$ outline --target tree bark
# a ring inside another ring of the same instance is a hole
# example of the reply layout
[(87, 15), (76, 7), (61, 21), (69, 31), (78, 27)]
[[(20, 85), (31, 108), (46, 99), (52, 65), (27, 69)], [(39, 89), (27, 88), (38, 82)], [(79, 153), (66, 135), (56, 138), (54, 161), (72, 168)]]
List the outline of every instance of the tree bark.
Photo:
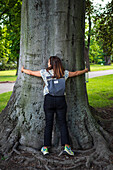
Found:
[[(49, 0), (38, 1), (36, 0), (23, 0), (22, 9), (20, 52), (20, 56), (18, 76), (12, 95), (9, 102), (7, 106), (0, 116), (0, 127), (1, 131), (0, 136), (0, 146), (2, 153), (7, 153), (15, 148), (15, 144), (21, 146), (30, 147), (40, 149), (43, 144), (44, 137), (44, 133), (45, 119), (43, 108), (43, 83), (42, 79), (21, 73), (21, 68), (23, 64), (26, 69), (39, 70), (47, 67), (47, 62), (48, 58), (52, 55), (59, 55), (63, 63), (64, 68), (71, 71), (80, 70), (84, 69), (84, 16), (85, 12), (84, 7), (84, 1), (80, 0), (71, 0), (73, 1), (65, 0), (55, 0), (57, 1)], [(84, 75), (68, 79), (66, 85), (67, 93), (66, 98), (68, 107), (67, 116), (71, 144), (74, 149), (88, 149), (95, 148), (95, 152), (99, 155), (103, 156), (103, 153), (108, 161), (109, 152), (107, 143), (110, 143), (112, 138), (107, 138), (110, 136), (97, 123), (91, 113), (89, 106), (87, 97), (85, 80)], [(55, 140), (53, 140), (53, 145), (59, 146), (59, 136), (56, 129), (54, 129)], [(89, 158), (87, 161), (87, 167), (90, 165), (91, 161)]]

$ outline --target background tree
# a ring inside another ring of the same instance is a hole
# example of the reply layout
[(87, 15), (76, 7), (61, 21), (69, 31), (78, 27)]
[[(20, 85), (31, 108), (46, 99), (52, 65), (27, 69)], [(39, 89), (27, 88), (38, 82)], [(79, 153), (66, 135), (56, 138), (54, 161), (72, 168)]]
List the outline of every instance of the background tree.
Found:
[[(100, 4), (96, 6), (93, 6), (92, 2), (88, 1), (86, 1), (86, 18), (85, 35), (85, 42), (86, 46), (85, 51), (85, 57), (87, 60), (93, 63), (103, 63), (107, 64), (110, 63), (110, 57), (112, 54), (112, 16), (112, 1), (106, 5), (107, 6), (103, 8)], [(90, 44), (90, 46), (89, 51), (87, 45)], [(89, 52), (89, 56), (88, 58), (88, 54)], [(92, 29), (91, 27), (92, 24)], [(89, 41), (90, 43), (87, 42)], [(105, 51), (106, 48), (106, 53)], [(88, 63), (87, 61), (86, 63)], [(110, 52), (107, 52), (108, 51)], [(89, 60), (88, 59), (89, 57)]]
[(99, 42), (96, 40), (96, 36), (94, 35), (92, 35), (90, 44), (89, 57), (91, 63), (96, 64), (104, 63), (104, 56), (101, 42)]
[[(2, 65), (0, 69), (9, 69), (13, 68), (11, 67), (12, 63), (14, 66), (15, 60), (17, 63), (17, 69), (18, 67), (19, 56), (20, 46), (20, 26), (21, 12), (21, 8), (22, 0), (13, 0), (15, 1), (9, 0), (5, 0), (0, 3), (0, 29), (1, 37), (0, 41), (1, 46), (0, 50), (1, 48), (0, 62), (1, 60)], [(6, 61), (7, 58), (7, 62), (4, 63), (4, 59)]]
[[(46, 67), (48, 59), (51, 55), (59, 55), (65, 68), (71, 71), (84, 69), (84, 40), (85, 10), (85, 3), (81, 0), (74, 0), (70, 1), (66, 0), (45, 0), (41, 1), (31, 0), (24, 0), (22, 5), (21, 26), (21, 37), (19, 74), (11, 97), (7, 106), (0, 116), (0, 127), (1, 131), (0, 136), (0, 151), (6, 155), (9, 153), (10, 156), (16, 150), (17, 146), (21, 150), (28, 150), (37, 154), (37, 157), (40, 161), (40, 165), (44, 165), (45, 159), (41, 157), (40, 152), (35, 152), (35, 148), (40, 149), (43, 144), (44, 124), (43, 99), (43, 84), (42, 79), (21, 73), (21, 66), (24, 65), (26, 69), (39, 70)], [(67, 81), (67, 95), (66, 97), (68, 105), (68, 114), (67, 116), (69, 129), (69, 133), (72, 147), (77, 150), (81, 150), (82, 155), (84, 152), (86, 155), (77, 159), (73, 158), (62, 162), (62, 160), (56, 158), (46, 159), (46, 163), (50, 163), (52, 167), (56, 165), (58, 169), (64, 162), (66, 166), (77, 167), (83, 165), (85, 165), (88, 169), (92, 163), (102, 167), (112, 167), (110, 156), (112, 154), (109, 147), (113, 138), (96, 122), (90, 110), (87, 100), (86, 87), (84, 77), (84, 75), (71, 78)], [(55, 128), (53, 133), (54, 137), (53, 144), (57, 149), (60, 145), (59, 134)], [(89, 152), (91, 156), (88, 156)], [(56, 150), (56, 152), (60, 150)]]
[[(89, 26), (85, 26), (85, 29), (87, 29), (86, 33), (85, 36), (86, 34), (85, 41), (85, 49), (84, 50), (85, 54), (85, 58), (86, 66), (90, 72), (90, 68), (89, 55), (90, 44), (91, 34), (92, 36), (91, 25), (92, 25), (91, 22), (92, 24), (91, 17), (94, 9), (93, 8), (93, 4), (90, 0), (86, 0), (86, 7), (85, 16), (86, 24)], [(88, 21), (88, 25), (87, 23)]]
[(104, 9), (102, 7), (102, 12), (97, 11), (96, 13), (95, 22), (94, 20), (95, 27), (94, 25), (95, 29), (95, 32), (97, 41), (101, 42), (102, 47), (104, 55), (105, 60), (105, 64), (109, 64), (111, 63), (110, 58), (111, 55), (113, 55), (113, 42), (112, 44), (113, 36), (113, 21), (112, 23), (113, 17), (113, 0), (109, 3), (108, 3)]
[(8, 60), (8, 58), (9, 50), (7, 49), (8, 43), (7, 39), (6, 38), (6, 32), (7, 28), (5, 27), (2, 29), (0, 29), (0, 35), (3, 35), (1, 36), (0, 37), (0, 43), (1, 41), (0, 46), (0, 53), (1, 51), (0, 56), (0, 62), (3, 68), (4, 68)]

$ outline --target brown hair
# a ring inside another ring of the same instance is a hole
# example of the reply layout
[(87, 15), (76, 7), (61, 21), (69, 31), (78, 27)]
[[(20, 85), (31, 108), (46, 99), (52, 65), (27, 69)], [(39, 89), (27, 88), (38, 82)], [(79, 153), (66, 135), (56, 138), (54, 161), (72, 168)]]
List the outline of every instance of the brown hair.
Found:
[(52, 56), (48, 59), (50, 60), (50, 68), (49, 66), (46, 70), (48, 71), (52, 69), (53, 69), (54, 73), (54, 74), (53, 78), (57, 78), (58, 79), (63, 77), (64, 75), (64, 69), (61, 62), (60, 58), (56, 56)]

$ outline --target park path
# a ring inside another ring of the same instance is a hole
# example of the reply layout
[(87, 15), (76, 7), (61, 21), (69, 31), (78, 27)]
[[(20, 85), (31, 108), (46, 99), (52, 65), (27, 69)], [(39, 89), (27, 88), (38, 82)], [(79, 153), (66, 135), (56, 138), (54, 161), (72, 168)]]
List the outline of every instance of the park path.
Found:
[(113, 70), (106, 70), (102, 71), (99, 71), (89, 72), (89, 78), (97, 77), (107, 75), (113, 74)]
[(0, 83), (0, 94), (3, 93), (11, 91), (13, 91), (13, 88), (15, 83)]
[[(113, 70), (107, 70), (103, 71), (97, 71), (87, 73), (89, 74), (89, 78), (91, 78), (101, 76), (113, 74)], [(0, 94), (3, 93), (10, 91), (13, 91), (13, 88), (15, 83), (0, 83)]]

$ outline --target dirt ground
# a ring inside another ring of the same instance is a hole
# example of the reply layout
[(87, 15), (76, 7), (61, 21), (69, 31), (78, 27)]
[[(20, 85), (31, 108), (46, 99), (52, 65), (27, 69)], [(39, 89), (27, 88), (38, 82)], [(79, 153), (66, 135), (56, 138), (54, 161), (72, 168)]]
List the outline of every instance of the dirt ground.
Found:
[[(85, 156), (79, 152), (76, 151), (74, 158), (63, 154), (60, 156), (59, 157), (57, 153), (52, 153), (49, 155), (45, 157), (43, 157), (39, 151), (38, 154), (34, 154), (23, 151), (20, 151), (21, 154), (17, 153), (14, 152), (12, 156), (8, 159), (5, 157), (1, 155), (0, 156), (0, 170), (52, 170), (50, 169), (59, 170), (73, 169), (78, 170), (107, 170), (103, 168), (105, 167), (97, 167), (94, 165), (93, 165), (89, 168), (87, 168), (84, 166), (85, 164), (84, 160), (81, 160), (82, 164), (81, 165), (77, 167), (72, 165), (72, 167), (70, 167), (67, 163), (70, 159), (70, 162), (74, 160), (75, 161), (77, 161), (77, 157), (78, 158)], [(109, 107), (111, 108), (107, 108), (97, 109), (98, 113), (97, 111), (94, 116), (98, 117), (98, 116), (102, 118), (98, 120), (98, 123), (107, 131), (112, 135), (113, 135), (113, 129), (109, 122), (110, 119), (113, 119), (113, 107)], [(50, 160), (49, 164), (46, 164), (47, 160)], [(57, 167), (58, 163), (59, 162), (60, 162), (60, 166)], [(112, 163), (113, 161), (113, 157), (111, 157)], [(43, 161), (43, 166), (42, 163), (42, 159)], [(104, 121), (105, 119), (105, 123)], [(113, 153), (113, 150), (112, 151)], [(50, 166), (51, 165), (53, 166)]]

